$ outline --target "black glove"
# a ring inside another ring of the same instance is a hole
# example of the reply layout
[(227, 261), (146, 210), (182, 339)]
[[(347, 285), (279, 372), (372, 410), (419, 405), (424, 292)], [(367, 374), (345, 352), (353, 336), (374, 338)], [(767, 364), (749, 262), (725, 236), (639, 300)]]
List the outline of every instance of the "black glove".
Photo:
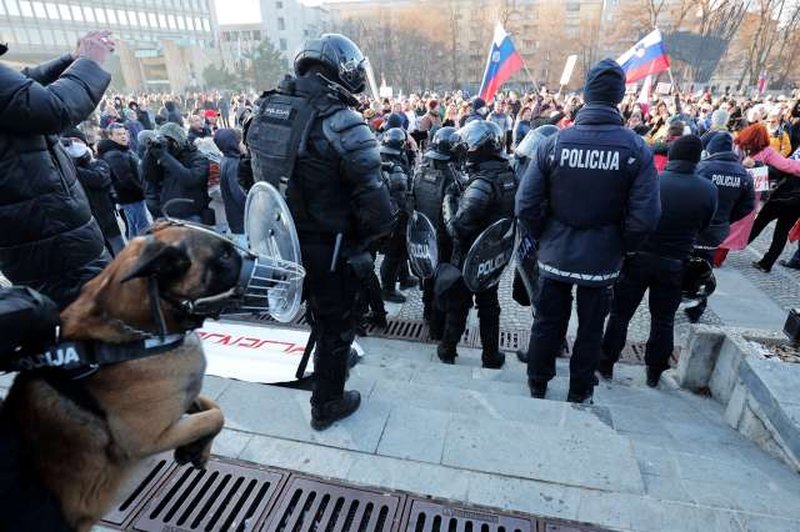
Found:
[(149, 146), (149, 151), (153, 158), (160, 162), (161, 159), (165, 153), (167, 153), (166, 147), (160, 143), (155, 143)]
[(0, 288), (0, 370), (8, 370), (9, 361), (26, 354), (42, 352), (57, 341), (57, 332), (61, 322), (57, 305), (49, 298), (27, 287)]
[(362, 280), (362, 281), (368, 278), (374, 271), (374, 260), (372, 255), (367, 251), (362, 251), (349, 256), (347, 262), (352, 269), (357, 279)]

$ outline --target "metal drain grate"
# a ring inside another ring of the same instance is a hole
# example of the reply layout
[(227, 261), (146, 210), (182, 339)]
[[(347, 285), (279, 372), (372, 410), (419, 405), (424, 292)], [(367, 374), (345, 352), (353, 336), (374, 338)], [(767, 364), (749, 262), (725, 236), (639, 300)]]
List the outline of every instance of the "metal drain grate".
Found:
[(302, 477), (293, 477), (287, 486), (270, 519), (261, 530), (272, 532), (284, 531), (301, 532), (331, 532), (335, 531), (366, 532), (389, 532), (395, 528), (405, 496), (355, 489)]
[(140, 531), (163, 531), (167, 530), (196, 531), (239, 531), (252, 530), (254, 525), (268, 509), (276, 497), (286, 474), (215, 460), (211, 460), (205, 470), (197, 470), (188, 465), (176, 469), (155, 495), (139, 513), (132, 529)]
[(477, 532), (536, 532), (535, 525), (533, 520), (481, 510), (461, 508), (417, 499), (410, 499), (407, 512), (407, 519), (401, 528), (401, 532), (464, 532), (468, 531)]
[(164, 453), (145, 460), (134, 472), (120, 491), (120, 495), (113, 508), (103, 519), (103, 523), (114, 526), (122, 527), (128, 524), (130, 519), (161, 484), (175, 466), (170, 453)]

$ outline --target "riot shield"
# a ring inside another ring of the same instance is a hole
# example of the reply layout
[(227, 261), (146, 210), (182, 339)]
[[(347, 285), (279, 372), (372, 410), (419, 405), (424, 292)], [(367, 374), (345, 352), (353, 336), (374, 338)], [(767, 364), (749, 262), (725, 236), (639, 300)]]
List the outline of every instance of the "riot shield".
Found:
[(505, 268), (513, 255), (515, 234), (513, 220), (509, 218), (503, 218), (490, 226), (482, 232), (472, 245), (466, 256), (462, 270), (464, 281), (468, 289), (474, 293), (480, 292), (496, 285), (499, 281)]
[(524, 288), (527, 299), (527, 304), (532, 306), (535, 299), (536, 288), (538, 280), (538, 265), (536, 248), (533, 240), (525, 229), (521, 222), (517, 222), (517, 239), (515, 269), (515, 278), (519, 278)]
[(406, 231), (408, 256), (412, 268), (415, 274), (424, 279), (432, 278), (438, 265), (437, 233), (434, 226), (427, 216), (420, 212), (414, 211), (407, 224)]
[(279, 192), (267, 182), (256, 182), (249, 191), (246, 202), (244, 226), (250, 249), (262, 256), (270, 259), (269, 269), (265, 270), (263, 297), (268, 300), (269, 313), (277, 321), (287, 323), (296, 317), (300, 307), (304, 276), (300, 248), (294, 222), (288, 207)]

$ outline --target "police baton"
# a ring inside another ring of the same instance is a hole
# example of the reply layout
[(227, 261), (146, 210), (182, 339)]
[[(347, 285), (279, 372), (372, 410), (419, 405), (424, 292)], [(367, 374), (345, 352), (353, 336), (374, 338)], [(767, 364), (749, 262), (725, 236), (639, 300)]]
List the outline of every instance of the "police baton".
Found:
[[(309, 319), (311, 323), (311, 331), (304, 351), (296, 372), (295, 376), (298, 381), (304, 378), (306, 369), (311, 355), (313, 352), (318, 340), (318, 330), (313, 319)], [(307, 311), (307, 315), (311, 318), (310, 311)]]

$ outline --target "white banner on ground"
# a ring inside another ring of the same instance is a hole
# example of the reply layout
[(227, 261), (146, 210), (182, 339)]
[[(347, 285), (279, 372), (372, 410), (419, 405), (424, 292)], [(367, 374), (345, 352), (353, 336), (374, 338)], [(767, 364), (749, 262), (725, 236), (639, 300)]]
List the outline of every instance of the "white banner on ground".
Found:
[[(269, 384), (296, 382), (295, 374), (305, 349), (310, 331), (289, 329), (270, 326), (206, 320), (203, 328), (197, 331), (202, 341), (207, 363), (206, 374), (251, 382)], [(306, 370), (306, 376), (314, 371), (313, 357), (311, 357)], [(361, 357), (365, 351), (355, 342), (353, 346)]]
[(570, 55), (567, 59), (565, 65), (560, 81), (560, 85), (564, 86), (568, 85), (575, 67), (577, 59), (577, 55)]
[[(309, 337), (309, 331), (273, 327), (266, 325), (256, 325), (219, 321), (206, 320), (203, 328), (197, 331), (202, 341), (207, 361), (206, 374), (258, 383), (284, 383), (296, 381), (295, 374)], [(313, 372), (313, 356), (308, 365), (307, 373)]]

